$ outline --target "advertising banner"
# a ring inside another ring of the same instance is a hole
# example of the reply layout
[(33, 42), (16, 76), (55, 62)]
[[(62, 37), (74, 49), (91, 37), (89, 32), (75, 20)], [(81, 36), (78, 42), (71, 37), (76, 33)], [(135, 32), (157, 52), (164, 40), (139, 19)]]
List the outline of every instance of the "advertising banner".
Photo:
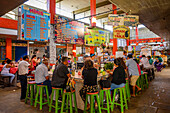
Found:
[(124, 39), (129, 39), (130, 35), (130, 29), (128, 27), (124, 26), (117, 26), (113, 28), (113, 38)]
[(109, 19), (109, 23), (112, 22), (112, 25), (115, 26), (124, 25), (124, 18), (122, 14), (122, 16), (117, 14), (109, 14), (108, 19)]
[(103, 43), (108, 43), (109, 41), (110, 36), (110, 32), (108, 31), (103, 30), (98, 28), (88, 29), (89, 26), (85, 26), (85, 33), (84, 31), (85, 35), (85, 45), (94, 46), (99, 46)]
[(114, 26), (124, 25), (127, 26), (133, 26), (133, 27), (138, 25), (139, 23), (139, 16), (135, 15), (123, 15), (113, 14), (109, 14), (108, 19), (110, 21), (106, 24), (110, 24), (108, 25), (112, 24)]
[(21, 6), (21, 37), (20, 35), (19, 39), (24, 40), (41, 41), (48, 41), (48, 40), (50, 36), (50, 14), (46, 12), (40, 10), (25, 6)]
[(55, 25), (56, 23), (55, 30), (55, 38), (57, 43), (64, 43), (77, 44), (81, 45), (84, 44), (84, 23), (79, 22), (75, 21), (72, 21), (71, 19), (57, 15), (55, 17)]

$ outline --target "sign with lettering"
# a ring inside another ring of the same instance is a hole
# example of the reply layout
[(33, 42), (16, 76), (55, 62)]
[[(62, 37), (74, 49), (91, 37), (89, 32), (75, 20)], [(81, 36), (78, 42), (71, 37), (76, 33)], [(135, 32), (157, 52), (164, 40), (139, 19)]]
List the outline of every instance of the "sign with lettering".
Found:
[(114, 26), (124, 25), (124, 17), (117, 14), (109, 14), (108, 19), (109, 19), (109, 23), (112, 23), (113, 27)]
[(117, 26), (113, 28), (113, 38), (125, 39), (129, 39), (130, 35), (130, 29), (128, 27), (124, 26)]
[(22, 6), (21, 9), (21, 35), (22, 35), (20, 39), (25, 40), (42, 41), (48, 41), (48, 40), (50, 36), (50, 14), (46, 12), (40, 10), (25, 6)]
[(91, 46), (99, 46), (103, 43), (108, 43), (109, 41), (110, 36), (110, 32), (105, 30), (100, 29), (98, 28), (88, 29), (89, 26), (85, 26), (85, 33), (84, 31), (85, 35), (84, 33), (85, 37), (85, 44)]
[(71, 19), (57, 15), (55, 17), (55, 25), (56, 23), (55, 30), (55, 34), (56, 42), (59, 43), (65, 43), (76, 44), (83, 45), (84, 43), (84, 23), (79, 22), (75, 21), (72, 21)]

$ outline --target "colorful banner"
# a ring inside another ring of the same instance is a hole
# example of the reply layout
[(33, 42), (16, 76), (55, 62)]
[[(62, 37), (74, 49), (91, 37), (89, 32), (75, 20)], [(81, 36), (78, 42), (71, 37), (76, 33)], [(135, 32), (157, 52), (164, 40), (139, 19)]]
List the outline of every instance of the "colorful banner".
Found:
[(139, 23), (139, 16), (135, 15), (123, 15), (113, 14), (109, 14), (108, 18), (109, 20), (108, 24), (110, 25), (112, 22), (112, 25), (117, 26), (121, 25), (130, 26), (137, 26)]
[(108, 43), (109, 41), (110, 36), (110, 32), (108, 31), (103, 30), (98, 28), (88, 29), (89, 26), (85, 26), (85, 33), (84, 31), (85, 35), (85, 45), (94, 46), (99, 46), (103, 43)]
[(40, 10), (25, 6), (22, 6), (21, 9), (21, 31), (22, 35), (20, 39), (25, 40), (42, 41), (48, 41), (48, 40), (50, 36), (50, 14), (46, 12)]
[(128, 27), (124, 26), (117, 26), (113, 28), (113, 38), (125, 39), (129, 39), (130, 35), (130, 29)]
[(84, 44), (84, 23), (79, 22), (75, 21), (73, 21), (70, 19), (65, 17), (59, 16), (57, 15), (55, 18), (55, 23), (56, 25), (55, 30), (55, 34), (56, 42), (59, 43), (64, 43), (77, 44), (81, 45)]

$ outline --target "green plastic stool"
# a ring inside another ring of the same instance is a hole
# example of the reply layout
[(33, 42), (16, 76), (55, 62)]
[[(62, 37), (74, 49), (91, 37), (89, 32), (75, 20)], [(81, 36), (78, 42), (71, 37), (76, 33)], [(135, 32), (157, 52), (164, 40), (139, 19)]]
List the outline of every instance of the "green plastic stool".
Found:
[(128, 102), (130, 102), (131, 95), (130, 92), (129, 84), (129, 80), (130, 79), (126, 78), (126, 82), (125, 87), (127, 98)]
[[(128, 108), (127, 103), (126, 94), (125, 87), (121, 87), (123, 88), (118, 88), (114, 89), (113, 102), (113, 108), (115, 103), (115, 105), (117, 105), (121, 106), (121, 113), (124, 113), (124, 106), (127, 110)], [(120, 98), (120, 103), (115, 102), (115, 97), (117, 92), (117, 95), (119, 90)]]
[[(37, 105), (37, 103), (41, 104), (40, 105), (40, 110), (42, 110), (42, 106), (46, 104), (48, 104), (48, 106), (50, 102), (49, 101), (49, 96), (48, 89), (47, 85), (37, 85), (37, 89), (35, 101), (34, 106), (35, 108)], [(44, 98), (43, 97), (43, 93), (45, 89), (47, 97), (46, 99)], [(38, 101), (39, 93), (39, 89), (40, 91), (40, 97), (39, 101)], [(43, 102), (43, 98), (44, 100), (47, 102)]]
[(27, 89), (25, 101), (26, 104), (29, 99), (30, 101), (30, 105), (33, 105), (33, 101), (35, 100), (34, 97), (34, 93), (36, 89), (37, 85), (35, 82), (36, 81), (30, 81), (32, 82), (28, 82), (27, 86), (28, 84)]
[[(112, 112), (113, 110), (113, 101), (112, 103), (111, 98), (110, 89), (112, 88), (104, 88), (100, 90), (100, 96), (99, 94), (101, 105), (101, 109), (106, 110), (107, 110), (108, 113), (110, 113), (110, 107)], [(103, 106), (103, 102), (104, 98), (103, 100), (104, 96), (104, 92), (106, 94), (107, 106), (107, 108), (104, 108)]]
[(148, 88), (149, 87), (147, 75), (147, 72), (144, 72), (144, 88)]
[(84, 113), (86, 113), (87, 106), (88, 98), (89, 96), (90, 98), (90, 113), (95, 113), (94, 102), (95, 98), (93, 97), (96, 97), (97, 101), (98, 108), (98, 112), (101, 113), (100, 101), (98, 96), (98, 92), (94, 92), (96, 93), (87, 93), (86, 96), (85, 104), (84, 109)]
[[(60, 103), (58, 101), (59, 97), (59, 93), (60, 91), (62, 95), (63, 91), (63, 89), (62, 88), (58, 88), (52, 87), (51, 99), (49, 107), (49, 112), (51, 112), (52, 107), (55, 108), (55, 113), (58, 113), (58, 110), (62, 108), (61, 107), (60, 108), (58, 104)], [(54, 93), (55, 91), (55, 105), (52, 105), (53, 101)]]
[(140, 79), (141, 89), (144, 90), (144, 74), (141, 74)]
[[(72, 91), (72, 92), (66, 92), (64, 91), (63, 95), (62, 95), (62, 106), (61, 106), (61, 113), (63, 113), (65, 109), (67, 113), (68, 113), (68, 109), (70, 109), (70, 113), (73, 113), (73, 106), (72, 106), (72, 95), (74, 100), (74, 105), (75, 107), (74, 108), (76, 113), (78, 113), (78, 109), (77, 109), (76, 95), (75, 95), (75, 91)], [(64, 108), (64, 105), (65, 105), (65, 100), (66, 100), (66, 108)], [(68, 106), (70, 101), (70, 108)], [(67, 99), (67, 100), (66, 99)]]

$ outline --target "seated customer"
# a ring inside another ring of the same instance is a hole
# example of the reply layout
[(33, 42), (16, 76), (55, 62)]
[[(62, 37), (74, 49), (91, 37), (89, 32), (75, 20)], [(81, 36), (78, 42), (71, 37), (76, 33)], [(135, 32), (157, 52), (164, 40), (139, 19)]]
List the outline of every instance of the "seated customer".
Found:
[(15, 77), (15, 75), (9, 72), (10, 70), (10, 68), (15, 67), (15, 64), (14, 66), (9, 58), (6, 62), (6, 63), (3, 67), (1, 73), (2, 76), (10, 76), (11, 77), (10, 80), (10, 84), (12, 84), (13, 80)]
[(117, 88), (124, 87), (126, 82), (125, 79), (125, 71), (122, 65), (121, 66), (121, 61), (119, 59), (115, 59), (114, 62), (115, 69), (112, 75), (111, 88), (110, 90), (113, 90)]
[(35, 81), (37, 84), (38, 85), (47, 85), (49, 94), (50, 95), (52, 91), (51, 82), (49, 79), (48, 70), (47, 66), (48, 68), (48, 60), (46, 59), (44, 60), (43, 61), (40, 65), (37, 66), (35, 74)]
[[(85, 102), (86, 94), (87, 93), (91, 93), (98, 92), (97, 79), (98, 72), (96, 68), (94, 68), (93, 61), (89, 59), (90, 60), (86, 60), (84, 64), (84, 68), (82, 72), (82, 77), (84, 80), (84, 84), (83, 88), (79, 91), (81, 97), (84, 102)], [(90, 107), (88, 103), (88, 107), (86, 108), (89, 108)]]
[(52, 86), (57, 88), (61, 88), (65, 89), (66, 88), (66, 84), (69, 77), (71, 77), (70, 73), (69, 73), (68, 69), (67, 65), (68, 67), (68, 58), (66, 57), (62, 57), (62, 61), (55, 69), (53, 73), (52, 82), (51, 81)]

